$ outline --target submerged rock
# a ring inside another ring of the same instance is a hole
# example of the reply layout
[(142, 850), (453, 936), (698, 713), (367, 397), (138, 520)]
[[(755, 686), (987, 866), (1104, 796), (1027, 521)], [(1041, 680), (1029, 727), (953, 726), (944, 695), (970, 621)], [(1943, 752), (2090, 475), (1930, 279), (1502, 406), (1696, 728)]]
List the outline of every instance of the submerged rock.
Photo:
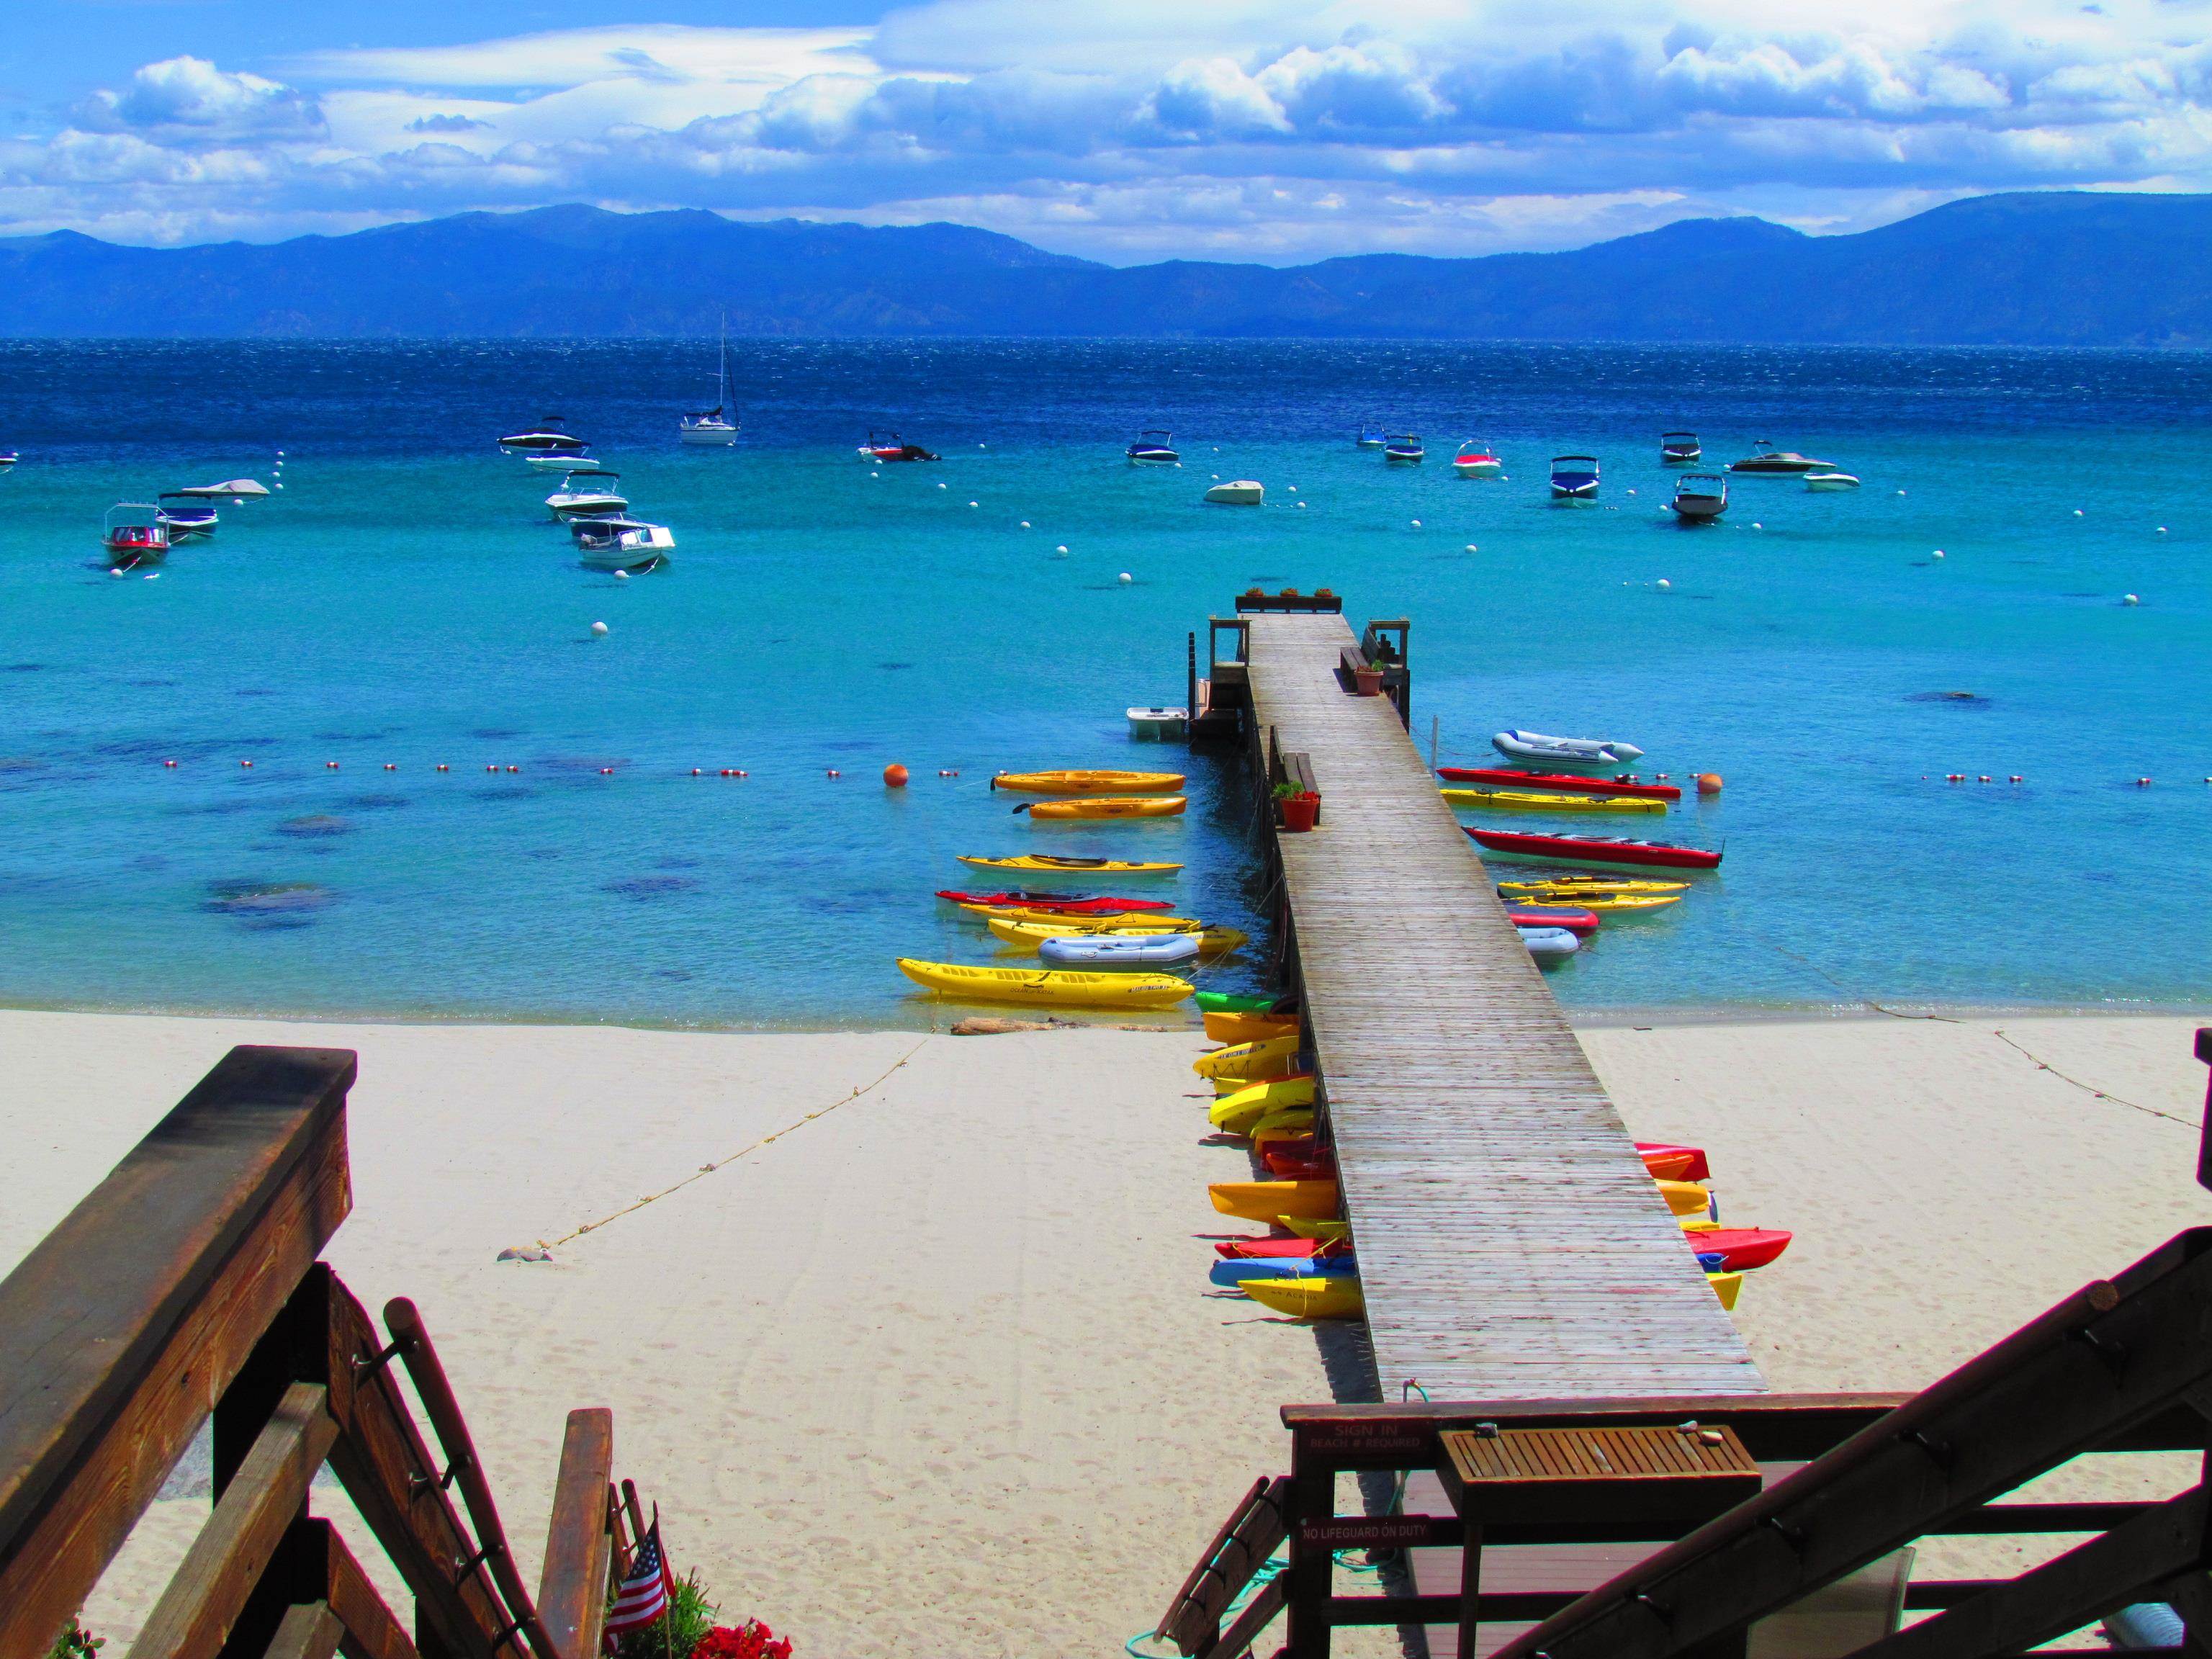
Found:
[(204, 908), (259, 927), (307, 926), (316, 914), (335, 902), (336, 895), (327, 889), (312, 882), (220, 882), (210, 884), (210, 898)]
[(287, 820), (276, 826), (278, 833), (295, 837), (321, 837), (342, 836), (351, 831), (354, 826), (348, 819), (332, 814), (314, 813)]

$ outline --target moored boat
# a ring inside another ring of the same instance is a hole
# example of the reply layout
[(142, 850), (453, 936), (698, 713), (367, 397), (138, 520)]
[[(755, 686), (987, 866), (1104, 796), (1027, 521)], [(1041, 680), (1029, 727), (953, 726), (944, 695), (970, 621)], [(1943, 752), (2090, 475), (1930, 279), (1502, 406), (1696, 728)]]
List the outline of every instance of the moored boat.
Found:
[(679, 420), (679, 441), (685, 445), (705, 447), (728, 447), (734, 444), (738, 435), (738, 423), (726, 415), (730, 402), (726, 359), (726, 317), (722, 321), (718, 368), (717, 402), (711, 410), (685, 413)]
[(1128, 445), (1125, 453), (1127, 459), (1132, 465), (1177, 465), (1180, 456), (1172, 445), (1172, 431), (1165, 428), (1147, 428), (1140, 432), (1136, 440)]
[(1417, 434), (1403, 433), (1389, 435), (1383, 446), (1386, 462), (1394, 465), (1408, 465), (1421, 462), (1425, 458), (1425, 451), (1422, 438)]
[(1620, 794), (1661, 800), (1678, 800), (1682, 792), (1673, 784), (1642, 783), (1627, 778), (1613, 779), (1559, 773), (1530, 772), (1501, 768), (1443, 768), (1437, 769), (1439, 777), (1449, 781), (1551, 791)]
[(1159, 1009), (1170, 1007), (1190, 995), (1194, 988), (1188, 981), (1167, 975), (1093, 972), (979, 967), (900, 957), (896, 963), (906, 976), (930, 991), (957, 1000), (1108, 1009)]
[(1807, 457), (1796, 452), (1765, 447), (1759, 453), (1731, 463), (1729, 471), (1738, 473), (1796, 475), (1836, 470), (1833, 463)]
[(1211, 504), (1240, 505), (1264, 505), (1265, 492), (1263, 483), (1255, 480), (1232, 480), (1213, 484), (1205, 493), (1203, 500)]
[(1133, 738), (1152, 740), (1171, 740), (1184, 738), (1188, 730), (1188, 709), (1181, 708), (1133, 706), (1125, 710)]
[(990, 780), (990, 787), (1021, 793), (1073, 796), (1170, 793), (1182, 788), (1187, 775), (1178, 773), (1096, 769), (1070, 769), (1021, 773), (1001, 773)]
[(1273, 1222), (1279, 1216), (1322, 1219), (1334, 1215), (1339, 1206), (1338, 1185), (1333, 1179), (1295, 1182), (1249, 1182), (1211, 1183), (1208, 1196), (1217, 1212), (1246, 1219)]
[(531, 454), (526, 458), (526, 464), (535, 471), (590, 472), (605, 470), (604, 463), (588, 454), (562, 453)]
[(620, 475), (611, 471), (598, 470), (587, 472), (570, 472), (565, 475), (560, 488), (544, 500), (551, 517), (560, 521), (581, 517), (612, 517), (626, 514), (629, 501), (614, 487)]
[(1012, 809), (1017, 813), (1026, 813), (1039, 820), (1152, 818), (1182, 816), (1187, 809), (1187, 798), (1182, 795), (1161, 796), (1082, 797), (1027, 803)]
[(1443, 799), (1456, 808), (1560, 813), (1625, 814), (1665, 813), (1666, 803), (1638, 797), (1571, 793), (1552, 793), (1510, 789), (1443, 787), (1440, 792)]
[(1683, 1237), (1709, 1270), (1739, 1273), (1770, 1265), (1786, 1250), (1794, 1235), (1784, 1230), (1723, 1228), (1699, 1224), (1683, 1227)]
[(1586, 503), (1597, 501), (1600, 481), (1600, 463), (1593, 455), (1558, 455), (1552, 459), (1550, 473), (1550, 495), (1554, 502)]
[(1355, 447), (1365, 448), (1380, 448), (1386, 442), (1386, 434), (1381, 426), (1371, 421), (1363, 421), (1356, 430)]
[(506, 453), (523, 454), (551, 454), (579, 453), (586, 447), (586, 441), (568, 432), (564, 418), (558, 416), (541, 416), (534, 425), (498, 439), (498, 447)]
[(1467, 826), (1466, 832), (1486, 853), (1508, 860), (1612, 869), (1651, 869), (1711, 870), (1719, 866), (1723, 854), (1717, 851), (1626, 838), (1501, 831)]
[(1623, 770), (1644, 755), (1642, 749), (1620, 741), (1563, 738), (1515, 728), (1492, 735), (1492, 746), (1508, 759), (1539, 769), (1589, 774)]
[(187, 539), (212, 536), (219, 525), (219, 508), (208, 497), (176, 492), (163, 492), (157, 499), (157, 511), (161, 520), (167, 527), (173, 544)]
[(1717, 519), (1727, 510), (1729, 501), (1727, 479), (1717, 474), (1691, 472), (1680, 477), (1669, 502), (1670, 508), (1684, 522), (1706, 522)]
[(939, 455), (919, 445), (905, 442), (897, 432), (881, 436), (872, 429), (866, 442), (858, 452), (860, 459), (882, 464), (904, 462), (936, 461), (940, 459)]
[(251, 477), (240, 477), (205, 485), (187, 486), (166, 493), (171, 496), (211, 501), (228, 500), (234, 505), (241, 505), (247, 501), (268, 497), (271, 493), (268, 488)]
[(1165, 912), (1172, 907), (1161, 900), (1102, 896), (1070, 895), (1014, 890), (994, 893), (971, 893), (952, 890), (937, 890), (935, 897), (961, 906), (1015, 907), (1071, 915), (1112, 915), (1127, 912)]
[(20, 458), (18, 452), (12, 450), (0, 450), (0, 472), (12, 468), (17, 464)]
[(1265, 1079), (1289, 1075), (1297, 1070), (1302, 1040), (1295, 1034), (1248, 1042), (1203, 1054), (1191, 1063), (1194, 1073), (1217, 1082), (1230, 1081), (1255, 1082)]
[(1085, 932), (1048, 937), (1038, 940), (1035, 947), (1041, 959), (1053, 967), (1173, 966), (1197, 960), (1201, 950), (1200, 936), (1186, 932), (1162, 931), (1147, 933), (1115, 934)]
[(1593, 909), (1572, 905), (1547, 905), (1516, 902), (1509, 905), (1508, 918), (1518, 929), (1560, 929), (1585, 939), (1598, 933), (1602, 918)]
[(1501, 897), (1558, 897), (1572, 895), (1574, 903), (1589, 902), (1599, 897), (1679, 895), (1690, 890), (1691, 883), (1626, 878), (1593, 873), (1560, 873), (1497, 884)]
[(1580, 948), (1580, 940), (1575, 933), (1564, 928), (1522, 927), (1516, 929), (1522, 943), (1539, 966), (1564, 960), (1575, 955)]
[(1848, 473), (1832, 470), (1829, 471), (1808, 472), (1804, 475), (1804, 483), (1808, 491), (1836, 491), (1853, 489), (1860, 487), (1860, 478)]
[(665, 564), (677, 543), (669, 527), (627, 519), (596, 520), (580, 517), (570, 520), (583, 564), (592, 568), (635, 573)]
[(120, 502), (110, 507), (103, 518), (102, 544), (107, 550), (112, 568), (129, 569), (164, 559), (171, 545), (170, 532), (161, 520), (160, 507), (153, 503)]
[(1497, 479), (1504, 477), (1504, 464), (1490, 446), (1470, 440), (1462, 444), (1453, 460), (1454, 470), (1462, 477)]
[(1660, 453), (1662, 465), (1694, 465), (1702, 460), (1702, 447), (1696, 433), (1678, 430), (1662, 433), (1660, 442)]
[(1037, 853), (1010, 855), (957, 855), (959, 861), (976, 867), (1024, 872), (1097, 875), (1107, 874), (1172, 874), (1184, 868), (1177, 862), (1121, 860), (1102, 858), (1064, 857)]

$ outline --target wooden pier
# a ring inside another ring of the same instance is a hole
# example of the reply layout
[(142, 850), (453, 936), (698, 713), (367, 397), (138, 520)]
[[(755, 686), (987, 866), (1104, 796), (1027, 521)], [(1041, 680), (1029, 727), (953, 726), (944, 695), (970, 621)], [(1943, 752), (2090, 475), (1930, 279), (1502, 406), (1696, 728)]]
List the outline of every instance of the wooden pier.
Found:
[[(1335, 611), (1294, 610), (1271, 602), (1214, 624), (1210, 711), (1238, 708), (1274, 776), (1304, 769), (1323, 800), (1316, 831), (1278, 836), (1291, 953), (1314, 1042), (1347, 1217), (1353, 1222), (1378, 1386), (1388, 1401), (1414, 1382), (1436, 1401), (1750, 1394), (1765, 1387), (1496, 895), (1492, 882), (1406, 731), (1405, 624), (1372, 624), (1363, 643)], [(1378, 639), (1395, 644), (1388, 696), (1352, 695), (1346, 653)]]

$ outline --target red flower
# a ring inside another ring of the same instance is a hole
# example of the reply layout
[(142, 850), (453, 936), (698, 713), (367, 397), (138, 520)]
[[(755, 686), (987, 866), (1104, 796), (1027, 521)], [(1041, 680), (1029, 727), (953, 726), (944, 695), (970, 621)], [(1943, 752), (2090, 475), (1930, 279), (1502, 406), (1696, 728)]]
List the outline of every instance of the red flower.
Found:
[(770, 1628), (758, 1620), (750, 1620), (741, 1628), (714, 1626), (702, 1637), (692, 1650), (691, 1659), (790, 1659), (793, 1646), (788, 1639), (778, 1640)]

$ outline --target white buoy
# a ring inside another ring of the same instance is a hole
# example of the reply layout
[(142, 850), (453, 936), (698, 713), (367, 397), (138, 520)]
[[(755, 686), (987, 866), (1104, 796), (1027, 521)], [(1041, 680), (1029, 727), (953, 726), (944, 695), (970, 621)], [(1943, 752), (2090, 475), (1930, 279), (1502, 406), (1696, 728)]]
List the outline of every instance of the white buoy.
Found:
[(2123, 595), (2122, 604), (2125, 606), (2137, 606), (2140, 603), (2139, 596), (2131, 592)]
[(1124, 571), (1118, 574), (1118, 582), (1122, 585), (1130, 585), (1133, 581), (1133, 577), (1131, 573)]
[(1763, 522), (1759, 521), (1753, 521), (1751, 527), (1756, 530), (1763, 530)]
[(1304, 510), (1308, 504), (1302, 501), (1296, 504), (1297, 507), (1301, 510)]
[(1636, 495), (1638, 492), (1633, 487), (1627, 489), (1626, 494), (1632, 496)]
[(285, 488), (284, 483), (280, 480), (275, 482), (273, 485), (274, 489), (281, 491)]
[(627, 569), (617, 568), (613, 574), (617, 580), (629, 580), (630, 574)]
[(979, 505), (978, 501), (971, 500), (968, 504), (972, 508), (976, 508)]
[(1477, 545), (1474, 544), (1469, 544), (1466, 545), (1466, 550), (1470, 553), (1474, 553), (1479, 550)]
[(870, 474), (871, 477), (880, 477), (879, 471), (872, 471)]
[(2077, 509), (2073, 510), (2073, 516), (2081, 517), (2084, 516), (2083, 509)]
[(1659, 579), (1655, 585), (1660, 591), (1670, 591), (1672, 583), (1667, 579)]
[(945, 489), (949, 487), (945, 483), (940, 482), (936, 486), (940, 489)]
[(160, 579), (161, 573), (157, 571), (145, 573), (144, 579), (149, 580)]
[(1935, 560), (1942, 560), (1946, 556), (1942, 550), (1935, 550), (1930, 556)]
[(283, 458), (287, 452), (279, 449), (276, 453), (279, 459)]
[(1414, 519), (1409, 521), (1412, 528), (1418, 529), (1422, 527), (1422, 521), (1418, 519)]
[(590, 626), (590, 632), (596, 637), (605, 637), (609, 632), (608, 625), (603, 621), (594, 621)]
[(111, 568), (110, 574), (112, 578), (122, 578), (127, 574), (122, 568)]
[(1291, 493), (1297, 493), (1297, 487), (1294, 485), (1287, 485), (1286, 489)]
[(1025, 530), (1031, 527), (1031, 522), (1028, 520), (1021, 520), (1018, 526)]
[(2162, 536), (2168, 533), (2167, 526), (2160, 526), (2156, 527), (2155, 533)]
[(1055, 547), (1054, 553), (1055, 556), (1063, 557), (1068, 556), (1069, 550), (1066, 544), (1060, 544)]
[(1213, 474), (1209, 476), (1212, 480), (1218, 482), (1219, 478), (1219, 474)]

